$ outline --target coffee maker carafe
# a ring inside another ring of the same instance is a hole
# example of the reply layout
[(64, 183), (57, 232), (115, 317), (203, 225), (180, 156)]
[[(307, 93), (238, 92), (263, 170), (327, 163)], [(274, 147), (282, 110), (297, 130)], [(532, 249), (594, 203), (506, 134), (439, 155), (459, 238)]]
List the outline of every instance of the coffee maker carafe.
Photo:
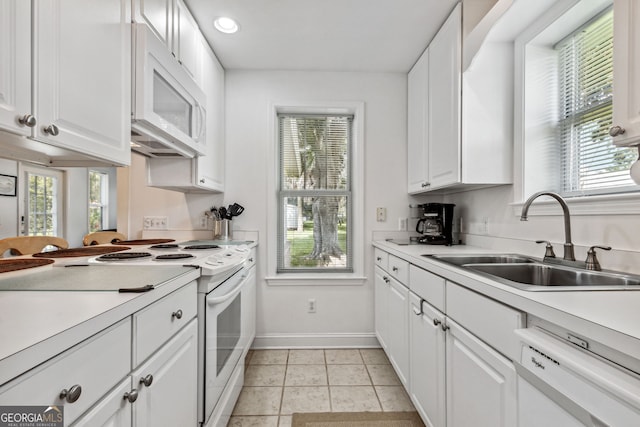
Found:
[(416, 225), (416, 231), (421, 234), (418, 239), (418, 243), (429, 244), (452, 245), (452, 239), (453, 211), (455, 204), (429, 203), (417, 205), (421, 216)]

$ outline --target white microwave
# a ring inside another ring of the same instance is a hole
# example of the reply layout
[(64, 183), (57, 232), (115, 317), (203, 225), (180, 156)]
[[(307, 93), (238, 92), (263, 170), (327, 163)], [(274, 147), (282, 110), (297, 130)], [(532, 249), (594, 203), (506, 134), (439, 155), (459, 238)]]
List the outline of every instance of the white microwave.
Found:
[(158, 37), (144, 24), (133, 24), (132, 28), (135, 40), (133, 47), (133, 84), (131, 149), (150, 157), (185, 157), (190, 158), (205, 154), (206, 96), (196, 83), (187, 73)]

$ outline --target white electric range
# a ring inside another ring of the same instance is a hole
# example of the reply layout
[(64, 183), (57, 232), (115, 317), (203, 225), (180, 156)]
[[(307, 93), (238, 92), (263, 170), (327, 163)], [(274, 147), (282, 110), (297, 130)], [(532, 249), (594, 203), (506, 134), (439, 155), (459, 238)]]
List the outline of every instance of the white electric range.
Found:
[(246, 310), (255, 310), (255, 257), (250, 241), (224, 241), (192, 240), (178, 243), (166, 243), (136, 246), (128, 250), (106, 254), (90, 258), (87, 263), (91, 265), (132, 265), (144, 267), (155, 267), (163, 265), (192, 265), (200, 268), (201, 275), (198, 281), (198, 418), (201, 426), (214, 426), (226, 423), (243, 384), (243, 357), (249, 349), (256, 329), (247, 325), (247, 319), (256, 319)]

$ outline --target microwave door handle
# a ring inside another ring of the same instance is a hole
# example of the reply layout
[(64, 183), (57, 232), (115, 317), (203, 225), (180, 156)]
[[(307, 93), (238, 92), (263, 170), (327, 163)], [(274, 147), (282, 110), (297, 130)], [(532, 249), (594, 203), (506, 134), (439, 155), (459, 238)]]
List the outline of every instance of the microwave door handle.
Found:
[(198, 112), (198, 122), (197, 130), (198, 128), (197, 134), (196, 141), (201, 142), (202, 142), (204, 136), (205, 124), (205, 114), (204, 109), (200, 103), (196, 103), (196, 105)]

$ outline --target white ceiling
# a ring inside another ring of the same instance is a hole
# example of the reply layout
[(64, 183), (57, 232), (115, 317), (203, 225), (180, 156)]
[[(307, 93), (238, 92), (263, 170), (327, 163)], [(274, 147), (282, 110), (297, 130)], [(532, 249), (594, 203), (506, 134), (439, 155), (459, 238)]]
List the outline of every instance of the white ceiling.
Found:
[[(185, 0), (188, 6), (198, 22), (202, 32), (208, 40), (225, 69), (304, 70), (339, 71), (404, 72), (410, 69), (456, 4), (456, 0)], [(213, 19), (219, 16), (233, 17), (240, 24), (240, 31), (232, 35), (222, 34), (213, 28)]]

